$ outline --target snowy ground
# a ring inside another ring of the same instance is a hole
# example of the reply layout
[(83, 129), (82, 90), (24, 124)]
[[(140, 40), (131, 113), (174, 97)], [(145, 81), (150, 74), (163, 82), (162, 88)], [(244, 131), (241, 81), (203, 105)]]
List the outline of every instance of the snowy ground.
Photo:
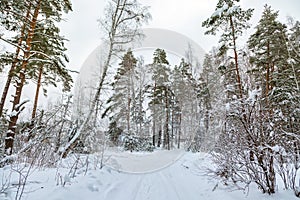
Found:
[[(83, 158), (75, 167), (72, 162), (65, 162), (64, 166), (72, 167), (72, 170), (65, 168), (56, 168), (36, 169), (32, 170), (28, 179), (26, 185), (22, 199), (33, 200), (80, 200), (84, 199), (99, 200), (216, 200), (220, 199), (225, 200), (239, 200), (243, 199), (252, 200), (256, 199), (265, 200), (292, 200), (297, 199), (291, 191), (285, 191), (279, 188), (277, 194), (270, 196), (262, 194), (253, 185), (247, 192), (236, 190), (232, 187), (226, 187), (220, 183), (214, 178), (207, 175), (207, 168), (212, 167), (211, 161), (209, 155), (202, 153), (193, 154), (177, 150), (172, 151), (158, 151), (150, 153), (110, 152), (106, 152), (105, 159), (106, 166), (101, 169), (94, 168), (100, 162), (94, 157), (88, 159), (91, 162), (87, 162), (87, 157)], [(12, 176), (12, 182), (9, 183), (10, 186), (5, 193), (0, 194), (0, 200), (6, 200), (15, 199), (15, 193), (18, 181), (18, 176), (14, 173)], [(2, 187), (12, 168), (6, 167), (0, 170), (0, 176), (2, 176)]]

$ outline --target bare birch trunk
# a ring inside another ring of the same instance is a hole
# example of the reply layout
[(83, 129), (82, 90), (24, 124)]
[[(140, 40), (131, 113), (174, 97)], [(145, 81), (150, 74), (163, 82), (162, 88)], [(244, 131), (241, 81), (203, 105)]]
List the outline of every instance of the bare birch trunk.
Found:
[(78, 140), (84, 129), (86, 127), (90, 120), (93, 114), (95, 106), (99, 100), (100, 96), (103, 86), (104, 80), (107, 75), (107, 73), (112, 55), (113, 51), (113, 45), (112, 42), (109, 49), (109, 53), (103, 69), (103, 72), (99, 83), (93, 100), (89, 111), (85, 119), (70, 141), (59, 151), (59, 154), (63, 155), (63, 157), (66, 157), (69, 151), (77, 144), (74, 143)]

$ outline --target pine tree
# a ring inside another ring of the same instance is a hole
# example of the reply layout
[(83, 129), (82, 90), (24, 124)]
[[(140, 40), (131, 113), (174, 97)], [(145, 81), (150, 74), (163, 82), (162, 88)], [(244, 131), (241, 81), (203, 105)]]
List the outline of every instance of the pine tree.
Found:
[(250, 51), (254, 52), (251, 61), (255, 67), (252, 71), (256, 71), (258, 85), (262, 90), (264, 102), (262, 102), (267, 112), (271, 112), (270, 104), (269, 100), (269, 96), (273, 88), (275, 83), (274, 76), (279, 65), (286, 65), (283, 60), (287, 60), (287, 50), (286, 45), (281, 45), (286, 43), (286, 26), (276, 20), (278, 16), (278, 12), (272, 11), (270, 6), (265, 5), (265, 9), (262, 16), (260, 21), (256, 28), (256, 32), (250, 37), (248, 42)]
[[(256, 140), (260, 142), (255, 143), (256, 146), (274, 146), (277, 142), (277, 133), (281, 131), (279, 127), (283, 127), (285, 123), (281, 116), (289, 117), (286, 114), (291, 112), (290, 108), (292, 83), (295, 79), (290, 79), (291, 75), (291, 67), (287, 64), (288, 56), (286, 26), (278, 21), (278, 12), (273, 11), (270, 6), (266, 5), (261, 18), (256, 28), (256, 32), (248, 40), (249, 48), (253, 54), (251, 61), (254, 65), (253, 71), (257, 72), (256, 81), (257, 79), (257, 88), (261, 89), (261, 98), (259, 112), (260, 110), (260, 118), (261, 122), (260, 131)], [(274, 193), (276, 180), (274, 165), (274, 153), (272, 149), (266, 148), (267, 150), (258, 151), (254, 153), (258, 160), (258, 166), (265, 170), (265, 174), (264, 178), (266, 183), (262, 188), (263, 191), (270, 193)], [(279, 116), (282, 120), (278, 119)]]
[[(67, 12), (71, 9), (71, 5), (68, 0), (64, 1), (50, 1), (39, 0), (35, 1), (24, 1), (24, 9), (19, 13), (15, 15), (14, 4), (20, 1), (14, 1), (7, 4), (9, 10), (8, 13), (13, 13), (9, 16), (13, 19), (19, 19), (20, 16), (30, 16), (20, 23), (24, 25), (19, 30), (21, 35), (16, 44), (25, 44), (21, 47), (12, 43), (7, 40), (6, 41), (16, 47), (16, 52), (12, 60), (11, 71), (14, 72), (15, 70), (14, 68), (18, 69), (18, 76), (16, 76), (16, 90), (14, 95), (12, 113), (10, 117), (8, 130), (6, 135), (5, 146), (6, 154), (10, 155), (12, 151), (14, 139), (18, 117), (23, 108), (25, 102), (21, 102), (22, 90), (26, 80), (27, 74), (30, 70), (30, 59), (37, 54), (42, 55), (47, 55), (42, 52), (33, 52), (32, 49), (34, 35), (35, 35), (38, 22), (43, 16), (45, 20), (46, 19), (52, 19), (58, 22), (61, 20), (61, 16), (63, 11)], [(18, 64), (20, 66), (16, 67), (16, 61), (19, 58), (20, 50), (23, 53), (22, 58)], [(11, 72), (9, 72), (7, 81), (9, 87), (12, 77), (13, 77)], [(8, 94), (4, 91), (3, 95), (5, 96)], [(2, 107), (5, 101), (1, 101)]]
[[(238, 145), (236, 139), (230, 138), (231, 133), (237, 134), (233, 137), (238, 137), (247, 138), (250, 143), (251, 138), (245, 134), (237, 131), (246, 127), (247, 127), (248, 120), (246, 115), (245, 100), (245, 91), (244, 91), (241, 73), (241, 65), (238, 51), (239, 51), (237, 44), (238, 39), (243, 33), (243, 31), (250, 27), (248, 22), (252, 15), (254, 9), (243, 10), (240, 6), (235, 4), (240, 0), (219, 0), (216, 7), (215, 11), (212, 16), (202, 23), (202, 26), (208, 28), (207, 34), (215, 35), (218, 31), (223, 30), (219, 42), (221, 45), (218, 54), (223, 61), (219, 66), (219, 70), (223, 73), (224, 80), (223, 81), (225, 88), (225, 92), (227, 96), (226, 101), (226, 113), (223, 132), (225, 139), (228, 139), (227, 143), (231, 142), (236, 145)], [(250, 156), (251, 158), (253, 153), (250, 150)], [(229, 148), (234, 147), (229, 145)]]
[(293, 78), (295, 83), (295, 87), (299, 90), (300, 90), (300, 68), (300, 43), (299, 45), (300, 37), (300, 22), (298, 21), (297, 21), (294, 23), (292, 18), (290, 18), (291, 24), (292, 24), (292, 28), (290, 30), (291, 32), (288, 39), (289, 40), (288, 45), (289, 60), (288, 60), (290, 65), (291, 65), (293, 72)]
[(222, 131), (222, 125), (225, 119), (225, 114), (224, 103), (228, 98), (228, 94), (224, 94), (223, 90), (228, 93), (228, 90), (225, 90), (226, 85), (223, 81), (228, 79), (223, 76), (224, 71), (222, 58), (219, 57), (217, 48), (206, 54), (203, 64), (203, 69), (200, 75), (201, 80), (198, 95), (201, 115), (200, 119), (203, 123), (203, 129), (206, 132), (204, 145), (208, 148), (213, 148), (217, 139), (219, 135)]
[(116, 122), (117, 126), (121, 128), (127, 135), (131, 135), (136, 134), (132, 131), (134, 127), (131, 127), (132, 123), (132, 112), (131, 112), (134, 108), (134, 103), (136, 95), (135, 96), (136, 91), (137, 73), (136, 69), (137, 65), (137, 60), (134, 56), (131, 50), (128, 50), (126, 54), (123, 57), (116, 74), (114, 78), (114, 82), (112, 83), (113, 89), (113, 96), (109, 99), (110, 107), (109, 106), (110, 111), (113, 115), (111, 120)]
[(185, 94), (186, 91), (185, 88), (186, 83), (185, 83), (181, 69), (177, 66), (175, 66), (172, 72), (172, 89), (174, 93), (174, 99), (172, 111), (172, 131), (174, 131), (174, 135), (176, 136), (177, 147), (179, 150), (180, 146), (180, 143), (182, 135), (182, 112), (185, 100), (186, 95)]
[[(192, 73), (192, 65), (187, 63), (183, 58), (177, 67), (175, 65), (172, 75), (172, 90), (174, 94), (175, 101), (174, 102), (174, 118), (177, 129), (176, 131), (177, 139), (177, 147), (180, 148), (180, 141), (182, 137), (182, 133), (185, 133), (185, 137), (188, 135), (196, 136), (196, 131), (197, 124), (193, 121), (197, 121), (196, 116), (198, 103), (197, 98), (197, 85), (196, 81), (193, 77), (191, 71)], [(196, 137), (192, 137), (192, 141)]]
[(211, 17), (202, 23), (202, 27), (210, 28), (205, 34), (210, 34), (215, 35), (219, 30), (223, 30), (221, 37), (219, 41), (222, 45), (220, 49), (222, 53), (226, 53), (228, 50), (232, 50), (233, 54), (235, 70), (235, 76), (237, 91), (239, 94), (239, 98), (243, 98), (243, 93), (242, 82), (240, 72), (240, 67), (238, 61), (239, 60), (238, 55), (237, 40), (239, 36), (241, 36), (244, 30), (250, 27), (248, 23), (247, 23), (251, 17), (254, 9), (250, 9), (244, 10), (239, 6), (235, 5), (236, 2), (239, 2), (239, 0), (219, 0), (216, 7), (215, 11)]
[[(296, 196), (300, 197), (299, 188), (299, 183), (297, 183), (296, 175), (300, 168), (300, 162), (299, 155), (300, 151), (299, 138), (300, 134), (299, 130), (300, 126), (300, 112), (299, 108), (300, 102), (300, 91), (299, 87), (300, 73), (299, 56), (297, 50), (299, 50), (299, 39), (300, 33), (299, 22), (295, 22), (287, 35), (283, 30), (282, 36), (283, 40), (280, 47), (278, 46), (279, 51), (282, 51), (281, 57), (275, 56), (281, 60), (276, 60), (275, 65), (276, 70), (273, 77), (274, 87), (270, 93), (269, 97), (270, 101), (270, 106), (273, 112), (272, 130), (275, 134), (276, 138), (276, 144), (280, 145), (284, 150), (285, 153), (276, 156), (279, 161), (281, 169), (280, 174), (285, 184), (286, 189), (293, 189)], [(288, 155), (286, 159), (282, 159), (284, 155)], [(289, 169), (293, 169), (292, 172), (288, 173)], [(286, 47), (286, 54), (284, 51)], [(284, 43), (286, 45), (282, 47)]]
[(36, 114), (37, 107), (40, 88), (43, 84), (44, 88), (44, 94), (46, 95), (47, 91), (46, 86), (51, 85), (57, 87), (58, 83), (62, 81), (63, 91), (65, 92), (71, 90), (72, 77), (70, 76), (69, 72), (66, 68), (65, 62), (69, 61), (67, 57), (64, 53), (66, 49), (64, 45), (65, 38), (59, 35), (60, 30), (54, 23), (52, 20), (47, 19), (45, 23), (37, 24), (37, 30), (33, 38), (32, 52), (36, 52), (38, 54), (32, 58), (29, 63), (30, 69), (28, 72), (28, 75), (30, 79), (37, 82), (37, 84), (32, 115), (32, 119), (34, 119)]
[[(159, 133), (157, 141), (158, 142), (157, 146), (159, 147), (162, 141), (161, 134), (164, 129), (164, 145), (168, 145), (168, 149), (170, 148), (169, 145), (169, 99), (170, 101), (169, 94), (169, 80), (170, 70), (168, 66), (169, 64), (166, 53), (163, 49), (156, 49), (153, 55), (153, 63), (151, 64), (151, 68), (153, 85), (151, 88), (151, 94), (150, 96), (151, 100), (149, 103), (149, 107), (152, 112), (152, 124), (153, 122), (152, 131), (152, 140), (154, 147), (156, 139), (155, 138), (157, 129)], [(163, 123), (163, 119), (165, 116), (165, 123)], [(163, 127), (164, 124), (164, 128)]]
[[(203, 71), (198, 81), (198, 89), (197, 96), (199, 100), (199, 115), (200, 127), (198, 131), (196, 132), (201, 132), (196, 135), (198, 139), (194, 141), (199, 144), (195, 146), (199, 152), (200, 147), (205, 145), (205, 143), (210, 142), (208, 141), (209, 121), (211, 109), (211, 100), (209, 88), (209, 77), (208, 67), (210, 67), (208, 63), (203, 64)], [(206, 60), (205, 60), (207, 62), (211, 62)], [(200, 142), (203, 143), (203, 144), (200, 144)], [(206, 59), (208, 58), (207, 56)]]
[(145, 89), (146, 83), (146, 74), (147, 70), (145, 64), (144, 66), (144, 61), (143, 57), (141, 57), (137, 59), (137, 72), (138, 82), (136, 86), (136, 91), (137, 89), (135, 100), (135, 105), (132, 110), (132, 120), (136, 127), (135, 130), (137, 131), (137, 135), (141, 137), (148, 137), (147, 132), (145, 128), (146, 124), (147, 124), (146, 113), (144, 106), (146, 91), (146, 87)]
[(5, 85), (2, 94), (0, 104), (0, 116), (2, 115), (5, 102), (8, 94), (9, 88), (13, 79), (17, 73), (16, 69), (17, 65), (20, 65), (21, 56), (20, 54), (24, 51), (24, 47), (21, 46), (23, 41), (25, 41), (25, 35), (28, 28), (29, 20), (28, 22), (31, 12), (30, 10), (33, 4), (29, 1), (24, 1), (18, 0), (20, 1), (14, 0), (16, 1), (1, 1), (0, 7), (1, 13), (1, 25), (6, 31), (11, 32), (20, 32), (17, 36), (16, 40), (3, 37), (6, 35), (1, 35), (0, 39), (16, 47), (15, 53), (8, 52), (1, 56), (1, 64), (7, 65), (11, 65)]

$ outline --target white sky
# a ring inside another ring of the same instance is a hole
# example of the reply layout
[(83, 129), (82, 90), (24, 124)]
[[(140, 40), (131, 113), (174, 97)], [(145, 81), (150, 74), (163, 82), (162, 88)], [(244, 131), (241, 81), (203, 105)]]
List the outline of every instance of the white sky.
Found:
[[(218, 0), (140, 0), (143, 4), (151, 7), (150, 11), (152, 15), (152, 20), (144, 27), (159, 28), (164, 28), (178, 32), (187, 36), (199, 44), (205, 51), (209, 51), (212, 47), (217, 45), (219, 39), (215, 36), (204, 35), (205, 29), (201, 27), (202, 22), (210, 16), (214, 11), (217, 1)], [(62, 34), (70, 40), (67, 44), (68, 49), (67, 53), (70, 59), (70, 69), (79, 70), (81, 66), (90, 53), (99, 45), (101, 40), (100, 29), (97, 20), (98, 19), (103, 16), (103, 12), (106, 0), (71, 0), (73, 4), (73, 11), (66, 16), (67, 21), (61, 24)], [(286, 22), (286, 17), (291, 16), (300, 21), (300, 0), (241, 0), (242, 8), (255, 8), (254, 15), (251, 22), (255, 26), (260, 17), (265, 4), (271, 5), (274, 10), (279, 10), (280, 19), (282, 22)], [(252, 33), (248, 30), (248, 34)]]
[[(138, 0), (142, 3), (151, 7), (150, 11), (152, 15), (152, 20), (144, 27), (159, 28), (165, 28), (185, 35), (199, 44), (207, 53), (214, 46), (218, 45), (218, 37), (212, 36), (204, 35), (205, 29), (201, 27), (202, 22), (212, 15), (218, 0)], [(62, 33), (70, 41), (65, 45), (68, 49), (67, 53), (70, 59), (69, 68), (75, 70), (79, 71), (84, 62), (91, 53), (101, 42), (101, 38), (99, 26), (97, 20), (98, 19), (103, 16), (104, 4), (109, 0), (71, 0), (73, 4), (73, 9), (74, 11), (65, 16), (67, 21), (60, 24)], [(271, 5), (274, 10), (279, 10), (280, 14), (279, 19), (283, 22), (285, 22), (288, 15), (293, 17), (297, 20), (300, 20), (300, 0), (241, 0), (242, 6), (244, 8), (255, 8), (254, 15), (251, 22), (254, 25), (256, 25), (261, 15), (265, 3)], [(34, 91), (29, 86), (22, 97), (32, 99)], [(0, 74), (0, 92), (2, 89), (5, 74)], [(252, 33), (251, 29), (248, 34)]]

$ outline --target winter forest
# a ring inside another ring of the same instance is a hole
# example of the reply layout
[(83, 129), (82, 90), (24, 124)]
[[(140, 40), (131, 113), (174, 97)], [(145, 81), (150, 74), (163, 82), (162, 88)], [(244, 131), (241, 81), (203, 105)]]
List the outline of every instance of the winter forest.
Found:
[[(204, 20), (195, 25), (205, 29), (205, 35), (213, 35), (219, 44), (212, 49), (207, 49), (202, 63), (191, 47), (186, 49), (185, 54), (176, 65), (172, 62), (167, 49), (155, 48), (149, 58), (136, 54), (133, 45), (145, 39), (142, 28), (153, 18), (148, 7), (137, 0), (107, 0), (105, 10), (98, 19), (99, 29), (104, 36), (100, 58), (94, 79), (82, 76), (81, 80), (93, 82), (92, 87), (87, 88), (73, 77), (79, 73), (69, 65), (66, 44), (69, 40), (61, 34), (59, 25), (73, 9), (71, 0), (0, 0), (0, 7), (0, 114), (0, 199), (178, 199), (280, 199), (300, 199), (300, 22), (292, 16), (283, 21), (279, 20), (279, 11), (273, 9), (271, 5), (265, 5), (257, 24), (249, 24), (255, 9), (243, 7), (240, 0), (218, 0), (214, 11)], [(50, 87), (59, 89), (61, 95), (41, 108), (41, 96), (51, 96)], [(25, 86), (35, 93), (31, 98), (26, 98)], [(251, 28), (251, 34), (244, 35)]]

